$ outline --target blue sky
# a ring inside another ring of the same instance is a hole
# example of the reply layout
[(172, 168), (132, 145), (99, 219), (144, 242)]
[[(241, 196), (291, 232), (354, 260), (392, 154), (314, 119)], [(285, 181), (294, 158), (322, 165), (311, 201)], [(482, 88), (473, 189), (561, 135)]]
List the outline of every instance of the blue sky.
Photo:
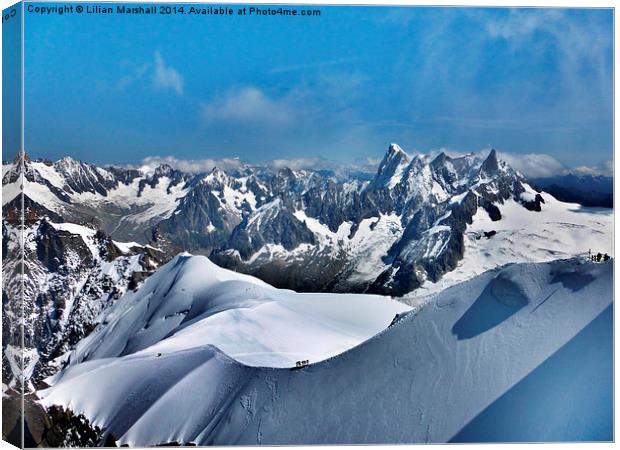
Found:
[(18, 4), (5, 10), (2, 15), (8, 17), (2, 24), (2, 55), (3, 62), (2, 85), (3, 94), (2, 99), (2, 121), (3, 129), (2, 138), (3, 160), (12, 160), (18, 153), (21, 147), (21, 81), (21, 69), (20, 65), (21, 57), (21, 34), (20, 5)]
[(380, 158), (390, 142), (397, 142), (411, 153), (449, 149), (456, 152), (477, 151), (492, 146), (512, 155), (544, 154), (563, 166), (599, 166), (612, 158), (612, 35), (613, 11), (609, 10), (338, 7), (320, 7), (321, 17), (244, 17), (196, 16), (40, 15), (26, 12), (26, 100), (26, 149), (34, 156), (56, 159), (67, 154), (90, 162), (133, 164), (151, 156), (195, 160), (237, 157), (254, 162), (315, 156), (344, 162)]

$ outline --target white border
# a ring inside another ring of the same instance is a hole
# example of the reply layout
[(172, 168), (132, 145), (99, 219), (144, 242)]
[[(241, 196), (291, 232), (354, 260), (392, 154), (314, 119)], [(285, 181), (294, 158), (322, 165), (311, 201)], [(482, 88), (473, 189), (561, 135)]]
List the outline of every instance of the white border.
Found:
[[(425, 0), (421, 2), (402, 0), (337, 0), (336, 2), (327, 0), (267, 0), (257, 1), (253, 0), (245, 1), (223, 0), (209, 3), (219, 4), (298, 4), (330, 5), (423, 6), (468, 6), (491, 7), (557, 7), (614, 8), (615, 17), (615, 1), (591, 0), (587, 1), (567, 0), (562, 1), (554, 0), (539, 1), (529, 0), (516, 1), (504, 0), (458, 0), (453, 2), (437, 0)], [(449, 444), (458, 448), (506, 449), (513, 450), (530, 449), (536, 447), (550, 450), (591, 448), (595, 449), (614, 448), (615, 444), (572, 443), (568, 444)], [(424, 445), (383, 445), (376, 447), (388, 450), (399, 450), (420, 448)], [(614, 361), (617, 361), (618, 344), (619, 340), (615, 325), (618, 313), (618, 308), (614, 308)], [(614, 16), (614, 69), (618, 46), (618, 24)], [(321, 450), (331, 448), (338, 448), (343, 446), (296, 446), (295, 449)], [(152, 3), (208, 3), (200, 1), (166, 0)], [(614, 432), (619, 430), (618, 412), (615, 407), (616, 402), (614, 401)], [(618, 272), (618, 263), (614, 267), (614, 293), (619, 285)], [(17, 2), (8, 0), (0, 0), (0, 9), (5, 9)], [(614, 157), (615, 155), (615, 139), (617, 124), (615, 112), (616, 98), (614, 88)], [(4, 441), (0, 441), (0, 450), (10, 450), (17, 448)], [(614, 221), (614, 237), (618, 235), (620, 228), (620, 223)], [(255, 447), (234, 446), (234, 450), (255, 450)], [(614, 388), (619, 386), (618, 370), (614, 372)], [(614, 173), (618, 173), (620, 162), (614, 158)], [(618, 72), (614, 71), (614, 86), (618, 86)], [(618, 186), (615, 179), (614, 186), (614, 199), (618, 194)], [(126, 3), (145, 3), (138, 0), (125, 0)], [(364, 448), (369, 446), (345, 446), (349, 448)], [(618, 251), (614, 241), (615, 255), (620, 255)], [(2, 59), (2, 51), (0, 46), (0, 62)], [(271, 449), (277, 449), (282, 447), (265, 447)], [(0, 134), (2, 131), (2, 126), (0, 121)], [(0, 91), (0, 106), (2, 96)], [(76, 3), (80, 1), (69, 1)], [(616, 397), (614, 389), (614, 400)]]

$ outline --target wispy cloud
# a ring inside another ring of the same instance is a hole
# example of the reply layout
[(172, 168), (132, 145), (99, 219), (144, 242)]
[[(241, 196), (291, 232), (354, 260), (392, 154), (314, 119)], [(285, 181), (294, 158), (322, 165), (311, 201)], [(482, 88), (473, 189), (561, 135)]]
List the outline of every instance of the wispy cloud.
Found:
[(614, 165), (612, 160), (608, 160), (594, 166), (581, 166), (574, 168), (568, 171), (578, 174), (597, 175), (608, 176), (613, 176), (614, 172)]
[(269, 162), (267, 165), (275, 169), (289, 168), (294, 170), (315, 168), (319, 168), (324, 169), (326, 165), (326, 161), (322, 158), (318, 157), (310, 157), (306, 158), (277, 159), (275, 159)]
[(150, 156), (143, 159), (140, 165), (132, 167), (137, 168), (141, 168), (146, 171), (153, 170), (159, 166), (165, 164), (175, 169), (189, 173), (202, 173), (209, 172), (216, 167), (229, 171), (242, 169), (245, 165), (240, 159), (236, 158), (210, 159), (180, 159), (173, 156)]
[(551, 155), (543, 154), (518, 154), (499, 152), (499, 158), (503, 160), (527, 177), (534, 178), (544, 178), (569, 174), (599, 175), (604, 176), (613, 176), (613, 161), (606, 161), (599, 164), (588, 166), (568, 167)]
[[(231, 172), (239, 171), (251, 167), (262, 167), (278, 170), (285, 168), (296, 170), (328, 170), (341, 179), (346, 179), (353, 173), (363, 172), (369, 174), (376, 172), (382, 158), (359, 158), (355, 160), (337, 161), (318, 156), (274, 159), (259, 163), (255, 163), (238, 158), (204, 159), (184, 159), (173, 156), (150, 156), (143, 159), (140, 164), (129, 166), (147, 171), (154, 171), (158, 166), (165, 164), (187, 173), (206, 173), (212, 171), (215, 167)], [(613, 176), (613, 161), (605, 161), (600, 164), (591, 166), (568, 167), (551, 155), (539, 153), (517, 154), (508, 152), (498, 151), (498, 157), (527, 178), (544, 178), (568, 174), (567, 173), (609, 176)], [(414, 150), (407, 151), (410, 155), (421, 154), (427, 155), (432, 159), (442, 152), (451, 157), (458, 157), (471, 153), (483, 161), (488, 155), (491, 148), (486, 148), (473, 152), (467, 152), (446, 148), (439, 148), (426, 152), (421, 152)]]
[(142, 64), (129, 63), (125, 64), (128, 66), (128, 73), (124, 74), (118, 81), (115, 86), (117, 90), (125, 90), (144, 77), (151, 68), (152, 64), (147, 62)]
[(236, 90), (232, 90), (224, 95), (202, 104), (201, 115), (204, 122), (209, 124), (220, 121), (250, 124), (271, 124), (276, 125), (290, 123), (294, 117), (294, 112), (287, 98), (276, 99), (269, 96), (259, 88), (249, 86)]
[(512, 167), (520, 172), (527, 177), (538, 178), (542, 178), (562, 174), (566, 169), (564, 165), (554, 157), (546, 154), (538, 154), (534, 153), (524, 154), (518, 154), (499, 152), (499, 158), (503, 160)]
[(160, 52), (156, 51), (154, 54), (154, 66), (153, 83), (154, 87), (161, 89), (171, 89), (179, 95), (183, 95), (184, 82), (183, 78), (175, 68), (167, 65)]
[(274, 74), (281, 73), (285, 73), (303, 71), (310, 71), (316, 69), (320, 69), (349, 64), (355, 62), (361, 61), (361, 58), (344, 58), (335, 60), (314, 62), (315, 63), (298, 64), (276, 67), (268, 72)]
[(543, 61), (550, 49), (554, 49), (558, 64), (558, 76), (556, 82), (564, 88), (565, 95), (561, 99), (562, 109), (570, 111), (581, 111), (580, 117), (586, 116), (597, 117), (600, 113), (607, 114), (609, 111), (600, 111), (600, 106), (593, 108), (592, 99), (610, 96), (612, 87), (611, 79), (612, 69), (608, 56), (611, 51), (611, 40), (606, 28), (601, 27), (594, 15), (590, 14), (574, 18), (568, 10), (550, 8), (546, 9), (515, 9), (505, 16), (487, 21), (487, 32), (490, 37), (505, 40), (516, 52), (526, 48)]
[(493, 37), (501, 37), (505, 39), (523, 39), (531, 36), (535, 31), (542, 30), (553, 29), (556, 23), (562, 19), (564, 14), (561, 10), (549, 8), (547, 9), (512, 9), (507, 16), (497, 19), (488, 21), (486, 28), (489, 34)]

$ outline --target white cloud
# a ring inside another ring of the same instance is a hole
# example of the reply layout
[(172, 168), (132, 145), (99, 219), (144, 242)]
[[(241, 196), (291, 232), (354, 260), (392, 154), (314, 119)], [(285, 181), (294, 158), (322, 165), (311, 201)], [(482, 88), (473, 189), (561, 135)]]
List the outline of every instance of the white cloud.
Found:
[(298, 64), (276, 67), (268, 72), (274, 74), (279, 73), (293, 72), (300, 71), (305, 71), (317, 69), (322, 69), (330, 67), (348, 64), (354, 62), (360, 61), (360, 58), (343, 58), (341, 59), (333, 60), (316, 62), (312, 63)]
[(252, 86), (248, 86), (234, 91), (230, 91), (225, 95), (214, 99), (210, 102), (202, 104), (202, 119), (207, 123), (221, 121), (236, 122), (248, 124), (271, 124), (278, 125), (290, 123), (294, 117), (294, 111), (286, 98), (274, 99), (265, 94), (262, 90)]
[(167, 65), (159, 51), (156, 51), (154, 55), (154, 67), (153, 84), (156, 88), (165, 89), (171, 89), (179, 95), (183, 94), (184, 81), (183, 78), (177, 70), (172, 67)]
[(537, 9), (533, 10), (523, 9), (512, 9), (508, 15), (497, 20), (488, 20), (487, 25), (487, 30), (491, 37), (500, 37), (506, 39), (519, 39), (528, 37), (533, 33), (539, 30), (546, 30), (553, 29), (556, 23), (562, 20), (564, 16), (560, 10), (554, 9)]
[(343, 180), (347, 179), (350, 173), (359, 172), (374, 173), (378, 167), (380, 159), (368, 158), (353, 162), (335, 161), (320, 157), (307, 157), (284, 159), (277, 159), (257, 164), (250, 163), (239, 158), (208, 159), (180, 159), (173, 156), (148, 156), (142, 160), (140, 164), (124, 166), (129, 168), (138, 169), (148, 173), (154, 172), (157, 167), (164, 164), (186, 173), (208, 173), (216, 167), (229, 172), (233, 172), (254, 167), (262, 167), (277, 171), (284, 168), (295, 170), (331, 170), (335, 176)]
[(538, 178), (548, 177), (561, 174), (565, 171), (565, 167), (562, 163), (552, 156), (545, 154), (538, 154), (534, 153), (524, 154), (515, 154), (500, 152), (498, 156), (512, 167), (520, 172), (527, 177)]
[(566, 11), (558, 8), (541, 9), (514, 9), (505, 17), (487, 22), (487, 32), (490, 37), (504, 39), (515, 49), (527, 49), (532, 52), (537, 48), (540, 58), (548, 51), (546, 45), (553, 45), (558, 62), (560, 73), (556, 82), (566, 89), (561, 109), (566, 110), (568, 105), (573, 107), (568, 111), (581, 111), (581, 117), (597, 117), (600, 112), (600, 107), (590, 105), (592, 98), (607, 98), (611, 96), (613, 67), (608, 60), (613, 51), (612, 44), (613, 40), (606, 34), (613, 32), (597, 23), (595, 15), (587, 15), (578, 19), (572, 18)]
[(380, 163), (382, 158), (372, 158), (368, 157), (357, 161), (337, 161), (319, 157), (308, 157), (306, 158), (276, 159), (271, 161), (266, 164), (269, 168), (276, 169), (289, 168), (293, 170), (299, 170), (303, 169), (312, 170), (327, 170), (331, 171), (339, 177), (346, 178), (347, 174), (354, 172), (361, 172), (372, 173), (376, 172)]
[[(131, 167), (147, 170), (154, 170), (158, 165), (166, 164), (176, 169), (189, 173), (202, 173), (209, 172), (216, 167), (228, 171), (235, 171), (250, 167), (266, 167), (276, 170), (287, 168), (294, 170), (330, 170), (339, 178), (346, 179), (349, 174), (356, 172), (375, 173), (383, 157), (361, 159), (354, 161), (336, 161), (317, 156), (282, 159), (276, 159), (260, 164), (255, 164), (236, 158), (208, 159), (180, 159), (173, 156), (150, 156), (143, 159), (140, 165)], [(613, 161), (606, 161), (600, 164), (591, 166), (568, 167), (551, 155), (536, 153), (520, 154), (505, 152), (498, 152), (498, 157), (527, 178), (544, 178), (572, 173), (596, 175), (613, 176)], [(474, 152), (466, 152), (445, 148), (439, 148), (424, 153), (414, 150), (409, 155), (426, 154), (432, 159), (442, 152), (451, 157), (459, 157), (468, 154), (472, 154), (484, 161), (491, 149), (487, 148)]]
[(322, 169), (326, 167), (327, 163), (324, 159), (317, 157), (310, 157), (306, 158), (280, 159), (274, 159), (268, 163), (269, 166), (275, 169), (289, 168), (293, 170), (306, 169)]
[(216, 167), (227, 171), (240, 169), (244, 167), (244, 163), (238, 158), (210, 159), (201, 159), (195, 160), (179, 159), (173, 156), (167, 156), (163, 157), (157, 156), (150, 156), (143, 159), (140, 167), (145, 170), (153, 170), (157, 167), (163, 164), (167, 164), (173, 168), (188, 173), (200, 173), (209, 172)]
[(124, 90), (128, 88), (140, 80), (146, 75), (150, 68), (152, 64), (148, 63), (141, 64), (125, 63), (128, 68), (128, 73), (122, 76), (118, 81), (116, 85), (116, 90)]
[(569, 172), (578, 174), (591, 175), (613, 176), (614, 171), (613, 162), (612, 160), (609, 160), (595, 166), (580, 166), (569, 170)]

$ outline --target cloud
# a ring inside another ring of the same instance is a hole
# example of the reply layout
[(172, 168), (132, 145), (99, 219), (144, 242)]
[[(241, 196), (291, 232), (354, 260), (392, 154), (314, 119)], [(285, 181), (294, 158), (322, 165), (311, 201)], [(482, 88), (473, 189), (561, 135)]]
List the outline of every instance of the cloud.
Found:
[(183, 78), (177, 70), (172, 67), (167, 66), (160, 52), (156, 51), (154, 55), (154, 66), (153, 83), (154, 87), (161, 89), (171, 89), (179, 95), (183, 94), (184, 81)]
[(327, 165), (327, 161), (322, 158), (318, 157), (310, 157), (306, 158), (278, 159), (271, 160), (268, 164), (269, 167), (276, 169), (289, 168), (293, 170), (308, 169), (325, 169)]
[(544, 178), (572, 173), (579, 174), (613, 176), (613, 161), (609, 160), (596, 165), (589, 166), (567, 167), (553, 156), (546, 154), (535, 154), (537, 153), (521, 154), (499, 152), (498, 156), (512, 167), (520, 172), (527, 177), (536, 178)]
[[(349, 178), (350, 174), (360, 173), (374, 174), (378, 168), (382, 158), (376, 158), (368, 157), (345, 161), (337, 161), (318, 156), (273, 159), (260, 164), (250, 163), (239, 158), (205, 159), (182, 159), (172, 156), (150, 156), (143, 159), (140, 165), (127, 167), (139, 168), (145, 171), (154, 171), (156, 167), (166, 164), (178, 170), (188, 173), (206, 173), (217, 167), (226, 171), (233, 172), (253, 167), (265, 167), (276, 171), (285, 168), (296, 170), (325, 170), (330, 171), (338, 178), (343, 180)], [(498, 157), (527, 178), (544, 178), (568, 174), (579, 174), (613, 176), (613, 160), (605, 161), (597, 165), (590, 166), (568, 167), (551, 155), (538, 153), (519, 154), (499, 151)], [(487, 148), (474, 152), (467, 152), (444, 148), (438, 148), (427, 152), (409, 151), (410, 155), (425, 154), (432, 159), (442, 153), (454, 158), (472, 154), (483, 161), (488, 155), (491, 149)]]
[(249, 85), (238, 90), (231, 90), (227, 94), (202, 105), (201, 114), (203, 121), (208, 124), (220, 121), (250, 124), (272, 124), (277, 125), (290, 123), (293, 119), (295, 114), (287, 98), (275, 99), (268, 96), (262, 90)]
[(246, 165), (238, 158), (208, 159), (199, 159), (195, 160), (187, 159), (179, 159), (173, 156), (150, 156), (143, 159), (139, 166), (142, 170), (149, 171), (154, 171), (156, 167), (166, 164), (177, 170), (189, 173), (201, 173), (210, 172), (213, 168), (217, 167), (227, 171), (232, 171), (241, 169)]
[(611, 177), (614, 173), (613, 160), (609, 160), (594, 166), (581, 166), (570, 169), (567, 171), (576, 174), (593, 175), (599, 175)]
[(334, 60), (317, 62), (304, 64), (300, 64), (276, 67), (270, 70), (269, 73), (273, 74), (282, 73), (305, 71), (330, 67), (349, 64), (355, 62), (361, 61), (363, 59), (355, 57), (357, 58), (345, 58)]
[(129, 70), (129, 72), (120, 78), (116, 84), (115, 88), (122, 91), (128, 88), (136, 82), (142, 79), (148, 72), (152, 65), (148, 63), (141, 64), (125, 63)]
[(546, 30), (553, 29), (556, 23), (564, 18), (564, 14), (559, 10), (550, 8), (533, 10), (521, 9), (512, 9), (507, 16), (496, 20), (489, 20), (486, 28), (490, 36), (495, 37), (500, 37), (506, 39), (523, 39), (530, 36), (538, 30)]
[[(514, 9), (504, 17), (486, 22), (489, 37), (503, 39), (509, 43), (515, 51), (523, 48), (532, 49), (537, 48), (536, 55), (542, 60), (547, 57), (549, 48), (553, 49), (557, 55), (559, 74), (556, 81), (564, 86), (568, 95), (563, 98), (563, 103), (567, 103), (578, 109), (583, 109), (588, 103), (587, 99), (610, 96), (612, 87), (612, 65), (609, 57), (612, 53), (611, 27), (602, 26), (597, 20), (597, 14), (590, 14), (576, 17), (565, 10), (554, 8), (541, 9)], [(596, 108), (588, 114), (596, 118)]]
[(499, 152), (499, 158), (503, 160), (513, 168), (517, 170), (527, 177), (541, 178), (562, 174), (566, 169), (562, 163), (552, 156), (545, 154), (538, 154), (534, 153), (524, 154), (518, 154)]
[(377, 171), (380, 159), (368, 158), (357, 161), (336, 161), (317, 156), (313, 157), (282, 159), (275, 159), (259, 164), (250, 163), (239, 158), (205, 159), (180, 159), (174, 156), (148, 156), (142, 160), (140, 164), (123, 166), (128, 168), (139, 169), (147, 173), (154, 172), (156, 168), (164, 164), (183, 172), (197, 174), (210, 172), (216, 167), (232, 173), (255, 167), (267, 168), (276, 171), (286, 168), (294, 170), (312, 170), (317, 171), (324, 170), (332, 172), (334, 176), (342, 180), (348, 179), (350, 174), (362, 172), (371, 174)]

